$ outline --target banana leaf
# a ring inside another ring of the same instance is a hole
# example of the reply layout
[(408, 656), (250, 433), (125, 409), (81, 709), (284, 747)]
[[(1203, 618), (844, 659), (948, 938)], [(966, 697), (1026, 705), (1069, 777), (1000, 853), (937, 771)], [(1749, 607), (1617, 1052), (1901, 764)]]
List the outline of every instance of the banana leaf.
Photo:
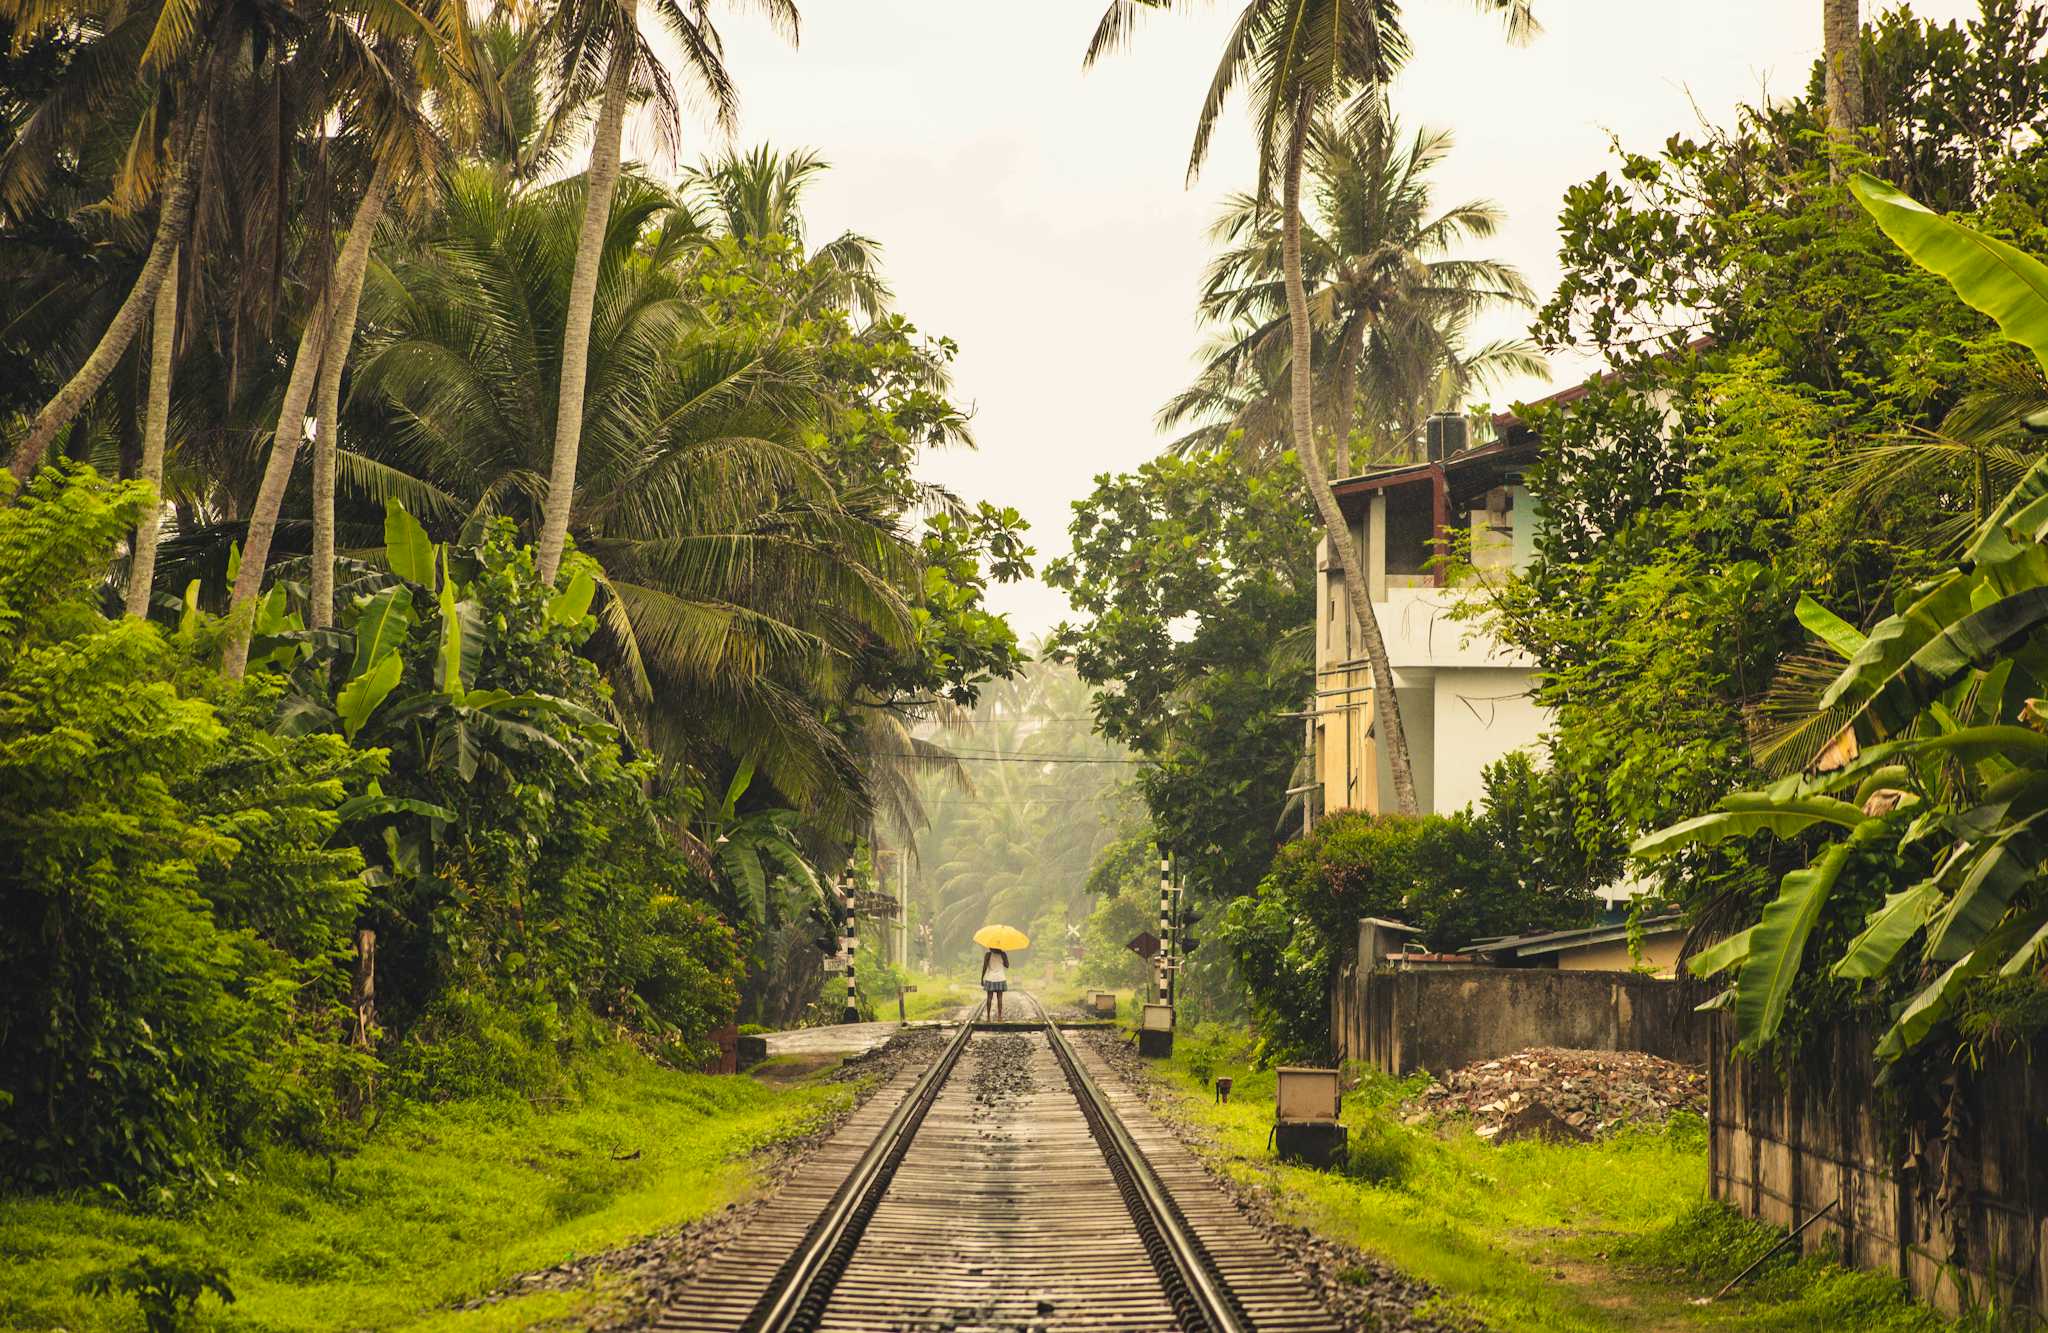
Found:
[(2048, 586), (2036, 586), (2003, 598), (1957, 619), (1928, 640), (1878, 688), (1852, 721), (1858, 739), (1871, 744), (1904, 732), (1963, 671), (1990, 667), (2048, 623)]
[(578, 624), (587, 613), (597, 586), (587, 571), (578, 570), (565, 588), (550, 597), (546, 608), (549, 618), (559, 624), (572, 627)]
[(1988, 970), (2022, 941), (2037, 935), (2048, 922), (2048, 908), (2036, 908), (2005, 923), (1992, 937), (1957, 961), (1907, 1002), (1874, 1051), (1879, 1062), (1893, 1062), (1919, 1045), (1950, 1014), (1969, 981)]
[(402, 578), (431, 590), (435, 589), (435, 547), (422, 527), (395, 497), (386, 499), (384, 531), (386, 560), (393, 573)]
[(1787, 874), (1782, 880), (1778, 897), (1767, 906), (1752, 933), (1749, 950), (1736, 977), (1735, 1015), (1742, 1048), (1753, 1051), (1772, 1038), (1780, 1026), (1810, 938), (1836, 882), (1855, 851), (1887, 831), (1886, 821), (1870, 819), (1848, 837), (1827, 847), (1812, 864)]
[(1795, 615), (1808, 630), (1847, 660), (1851, 658), (1865, 645), (1866, 637), (1861, 631), (1803, 592), (1795, 605)]
[(1850, 189), (1889, 237), (1917, 263), (1946, 279), (1965, 303), (1993, 318), (2006, 338), (2029, 349), (2048, 374), (2048, 266), (2008, 244), (1940, 216), (1887, 183), (1860, 171), (1850, 181)]
[(2036, 513), (2043, 501), (2048, 503), (2048, 457), (2035, 463), (1989, 514), (1965, 554), (1965, 560), (1973, 564), (2008, 556), (2016, 549), (2006, 531), (2024, 516)]
[(1857, 980), (1874, 978), (1884, 973), (1904, 946), (1924, 925), (1941, 899), (1941, 886), (1937, 877), (1930, 877), (1907, 889), (1888, 895), (1884, 903), (1867, 916), (1865, 929), (1851, 941), (1844, 955), (1830, 970), (1838, 978)]
[(335, 710), (341, 720), (346, 738), (353, 740), (375, 711), (400, 683), (404, 666), (401, 654), (394, 652), (386, 654), (366, 671), (349, 679), (337, 694)]
[(1885, 681), (1906, 664), (1921, 647), (1972, 610), (1972, 593), (1977, 581), (1976, 576), (1956, 574), (1939, 581), (1903, 609), (1875, 626), (1843, 671), (1823, 694), (1816, 711), (1824, 711), (1839, 704), (1857, 707), (1877, 691)]
[(1954, 897), (1932, 923), (1925, 954), (1935, 962), (1951, 962), (1977, 946), (1997, 925), (2016, 896), (2038, 874), (2041, 846), (2028, 830), (2038, 814), (2012, 826), (1977, 853)]
[(1702, 978), (1714, 975), (1740, 962), (1748, 956), (1755, 928), (1751, 927), (1723, 939), (1689, 959), (1687, 965), (1694, 976)]
[(351, 678), (362, 676), (373, 664), (400, 647), (414, 622), (411, 588), (399, 584), (370, 596), (361, 606), (355, 620), (355, 654), (349, 673)]
[(1666, 855), (1688, 846), (1768, 831), (1784, 838), (1825, 822), (1854, 830), (1867, 821), (1858, 806), (1830, 797), (1817, 796), (1780, 798), (1770, 793), (1737, 793), (1723, 799), (1719, 809), (1642, 836), (1631, 846), (1630, 855), (1644, 860)]

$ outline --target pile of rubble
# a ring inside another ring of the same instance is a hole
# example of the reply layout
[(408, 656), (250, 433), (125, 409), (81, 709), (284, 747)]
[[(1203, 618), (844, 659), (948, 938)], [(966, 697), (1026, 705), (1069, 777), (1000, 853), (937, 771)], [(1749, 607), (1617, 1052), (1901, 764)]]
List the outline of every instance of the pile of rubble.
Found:
[(1503, 1142), (1530, 1137), (1584, 1141), (1632, 1126), (1663, 1124), (1675, 1110), (1707, 1114), (1708, 1084), (1703, 1070), (1638, 1052), (1593, 1051), (1543, 1047), (1472, 1064), (1442, 1076), (1402, 1108), (1407, 1123), (1418, 1124), (1438, 1118), (1468, 1117), (1477, 1135)]

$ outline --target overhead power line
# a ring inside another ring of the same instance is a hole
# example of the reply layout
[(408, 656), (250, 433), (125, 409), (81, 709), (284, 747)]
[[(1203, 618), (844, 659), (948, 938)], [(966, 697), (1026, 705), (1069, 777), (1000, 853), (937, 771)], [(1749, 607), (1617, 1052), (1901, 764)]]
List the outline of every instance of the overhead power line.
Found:
[(1142, 759), (1112, 758), (1080, 756), (1051, 756), (991, 753), (979, 754), (955, 751), (944, 753), (882, 752), (884, 756), (938, 762), (949, 758), (967, 762), (1004, 762), (1038, 764), (1097, 764), (1141, 766), (1152, 761)]

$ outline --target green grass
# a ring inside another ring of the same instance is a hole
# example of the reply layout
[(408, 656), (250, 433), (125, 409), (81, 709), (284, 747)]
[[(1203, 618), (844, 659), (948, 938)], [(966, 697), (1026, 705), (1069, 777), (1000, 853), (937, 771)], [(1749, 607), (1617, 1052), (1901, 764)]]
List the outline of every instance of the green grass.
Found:
[[(1368, 1251), (1440, 1288), (1445, 1312), (1473, 1316), (1493, 1328), (1577, 1333), (1708, 1328), (1739, 1330), (1824, 1329), (1917, 1333), (1951, 1327), (1904, 1298), (1900, 1283), (1880, 1275), (1845, 1270), (1820, 1258), (1784, 1262), (1722, 1303), (1697, 1307), (1692, 1298), (1711, 1294), (1779, 1234), (1706, 1201), (1705, 1127), (1696, 1116), (1679, 1116), (1668, 1129), (1636, 1131), (1588, 1145), (1492, 1144), (1460, 1128), (1433, 1130), (1403, 1126), (1392, 1110), (1417, 1084), (1368, 1074), (1344, 1104), (1355, 1153), (1348, 1171), (1326, 1172), (1276, 1163), (1266, 1147), (1273, 1120), (1275, 1075), (1246, 1067), (1244, 1039), (1228, 1030), (1205, 1025), (1179, 1035), (1173, 1060), (1153, 1067), (1196, 1122), (1213, 1136), (1223, 1169), (1242, 1179), (1265, 1179), (1276, 1186), (1295, 1222)], [(1232, 1102), (1216, 1105), (1212, 1079), (1233, 1076)]]
[(912, 983), (918, 986), (917, 992), (905, 996), (906, 1017), (910, 1022), (933, 1018), (945, 1012), (979, 1001), (979, 988), (960, 978), (941, 975), (937, 976), (912, 973)]
[(519, 1328), (541, 1319), (572, 1319), (590, 1293), (544, 1293), (466, 1314), (444, 1308), (489, 1290), (507, 1278), (692, 1220), (744, 1194), (756, 1178), (748, 1154), (809, 1129), (851, 1100), (850, 1087), (813, 1081), (776, 1089), (747, 1078), (675, 1073), (621, 1047), (585, 1067), (582, 1094), (573, 1104), (545, 1111), (514, 1102), (466, 1102), (416, 1110), (380, 1127), (362, 1153), (334, 1164), (298, 1153), (272, 1150), (213, 1202), (188, 1218), (143, 1217), (89, 1200), (0, 1197), (0, 1329), (139, 1330), (141, 1318), (133, 1301), (75, 1295), (73, 1281), (90, 1270), (131, 1261), (141, 1249), (225, 1263), (236, 1304), (201, 1303), (201, 1327), (252, 1330), (397, 1329), (476, 1331)]

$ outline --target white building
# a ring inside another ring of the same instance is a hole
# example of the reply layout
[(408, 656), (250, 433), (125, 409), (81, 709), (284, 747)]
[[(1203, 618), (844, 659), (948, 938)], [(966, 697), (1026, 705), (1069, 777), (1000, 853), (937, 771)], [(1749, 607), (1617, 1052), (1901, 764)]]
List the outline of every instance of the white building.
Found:
[[(1347, 520), (1387, 647), (1422, 813), (1448, 813), (1480, 801), (1483, 768), (1516, 749), (1534, 750), (1548, 726), (1547, 713), (1533, 699), (1534, 665), (1526, 656), (1497, 642), (1476, 623), (1451, 618), (1451, 606), (1471, 589), (1448, 586), (1437, 557), (1449, 547), (1452, 532), (1470, 534), (1471, 578), (1483, 579), (1524, 567), (1532, 560), (1539, 513), (1521, 478), (1538, 454), (1534, 437), (1511, 416), (1495, 419), (1501, 438), (1480, 448), (1456, 449), (1465, 425), (1461, 417), (1431, 419), (1431, 460), (1335, 481), (1333, 489)], [(1343, 809), (1389, 812), (1395, 808), (1390, 770), (1374, 733), (1374, 691), (1343, 581), (1325, 542), (1319, 544), (1315, 702), (1308, 721), (1311, 757), (1310, 816)]]

